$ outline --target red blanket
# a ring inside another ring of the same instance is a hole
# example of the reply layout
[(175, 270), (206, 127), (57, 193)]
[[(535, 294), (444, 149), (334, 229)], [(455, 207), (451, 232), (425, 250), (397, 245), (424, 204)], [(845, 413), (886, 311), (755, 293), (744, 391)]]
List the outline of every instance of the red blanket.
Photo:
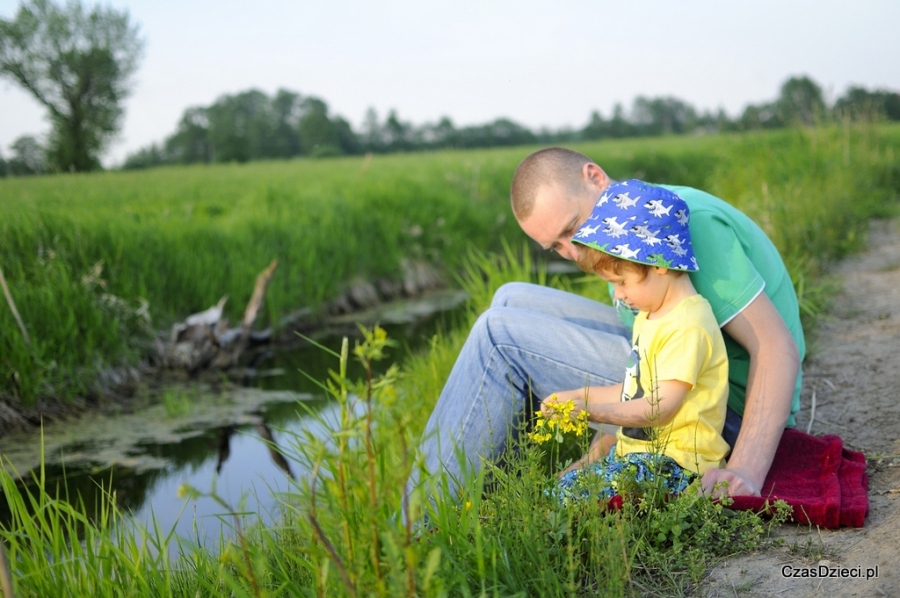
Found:
[(862, 527), (869, 510), (867, 491), (868, 481), (865, 458), (862, 453), (845, 448), (840, 437), (835, 435), (813, 436), (795, 429), (786, 429), (783, 435), (761, 493), (762, 497), (736, 496), (731, 508), (740, 510), (749, 509), (765, 512), (768, 504), (782, 499), (793, 508), (793, 519), (800, 524), (810, 524), (828, 528), (837, 528), (841, 526)]

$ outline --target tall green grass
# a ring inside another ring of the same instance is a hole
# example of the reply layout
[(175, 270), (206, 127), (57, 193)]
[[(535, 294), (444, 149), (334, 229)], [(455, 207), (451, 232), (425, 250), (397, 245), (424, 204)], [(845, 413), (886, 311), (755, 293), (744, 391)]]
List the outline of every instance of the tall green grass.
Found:
[[(431, 504), (429, 489), (447, 482), (437, 476), (407, 497), (403, 490), (410, 471), (419, 466), (414, 449), (429, 402), (420, 393), (436, 392), (453, 360), (456, 341), (436, 337), (433, 350), (413, 359), (405, 372), (394, 367), (375, 374), (374, 362), (390, 356), (391, 342), (376, 329), (365, 331), (363, 341), (334, 355), (335, 371), (325, 385), (340, 409), (336, 422), (321, 422), (332, 434), (300, 433), (287, 443), (286, 453), (307, 472), (291, 490), (280, 495), (280, 518), (268, 526), (217, 496), (214, 489), (183, 488), (185, 499), (211, 495), (222, 507), (221, 517), (231, 527), (215, 547), (205, 546), (153, 526), (146, 530), (123, 519), (111, 495), (91, 517), (77, 503), (49, 495), (40, 479), (35, 490), (22, 490), (8, 472), (0, 471), (0, 488), (9, 498), (14, 518), (0, 529), (0, 537), (8, 548), (15, 596), (271, 596), (500, 596), (685, 595), (692, 592), (711, 563), (723, 556), (765, 545), (769, 529), (782, 519), (780, 513), (767, 524), (751, 512), (729, 512), (724, 505), (690, 492), (672, 501), (650, 487), (616, 513), (588, 502), (564, 508), (545, 493), (555, 479), (540, 447), (524, 441), (507, 469), (492, 469), (490, 493), (482, 476), (463, 480), (463, 501)], [(475, 299), (467, 318), (472, 321), (495, 287), (509, 280), (541, 280), (527, 259), (508, 249), (502, 257), (472, 255), (463, 281)], [(346, 376), (348, 360), (361, 361), (363, 376), (353, 381)], [(416, 525), (427, 512), (429, 525)], [(162, 555), (181, 554), (173, 563)]]
[(83, 396), (98, 368), (135, 362), (151, 329), (160, 329), (229, 295), (227, 310), (233, 321), (240, 317), (258, 272), (274, 258), (280, 262), (267, 296), (263, 324), (277, 325), (279, 318), (301, 307), (316, 307), (336, 296), (347, 281), (356, 275), (399, 277), (404, 259), (426, 260), (453, 271), (470, 242), (493, 248), (515, 231), (502, 191), (514, 154), (503, 156), (507, 167), (497, 167), (497, 155), (456, 153), (375, 158), (369, 163), (357, 158), (201, 168), (172, 168), (143, 173), (113, 173), (0, 180), (0, 263), (33, 344), (27, 347), (8, 308), (0, 309), (0, 393), (31, 403), (37, 398)]
[[(507, 149), (191, 167), (0, 180), (0, 264), (32, 342), (29, 347), (9, 309), (0, 305), (0, 395), (30, 404), (40, 398), (63, 398), (90, 395), (97, 372), (106, 367), (134, 363), (147, 353), (149, 336), (192, 312), (204, 309), (228, 294), (227, 315), (236, 321), (248, 300), (256, 274), (274, 258), (280, 263), (268, 292), (262, 324), (277, 326), (282, 317), (300, 307), (317, 307), (336, 296), (351, 277), (399, 276), (404, 259), (422, 259), (442, 266), (449, 275), (459, 271), (468, 246), (490, 251), (525, 239), (508, 210), (508, 184), (517, 162), (535, 147)], [(601, 164), (615, 178), (637, 176), (651, 181), (695, 185), (727, 199), (760, 222), (783, 252), (810, 318), (822, 309), (821, 276), (831, 261), (860, 246), (868, 218), (893, 212), (900, 180), (896, 157), (900, 127), (871, 124), (728, 136), (628, 140), (575, 145)]]

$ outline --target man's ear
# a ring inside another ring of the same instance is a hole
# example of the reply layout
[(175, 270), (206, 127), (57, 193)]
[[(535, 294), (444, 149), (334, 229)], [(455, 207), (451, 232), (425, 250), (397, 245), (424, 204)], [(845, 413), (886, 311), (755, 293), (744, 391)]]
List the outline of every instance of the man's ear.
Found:
[(603, 169), (596, 164), (588, 161), (582, 168), (582, 177), (587, 183), (599, 191), (605, 190), (610, 184), (609, 178)]

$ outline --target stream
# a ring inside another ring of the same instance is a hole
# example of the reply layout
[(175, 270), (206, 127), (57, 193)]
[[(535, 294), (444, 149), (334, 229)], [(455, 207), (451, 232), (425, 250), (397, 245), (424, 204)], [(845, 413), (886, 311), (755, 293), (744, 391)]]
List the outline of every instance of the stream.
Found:
[[(320, 421), (336, 411), (336, 403), (326, 396), (313, 380), (325, 381), (329, 370), (338, 370), (338, 359), (317, 347), (304, 347), (275, 354), (259, 365), (260, 374), (246, 385), (198, 383), (168, 384), (159, 400), (125, 414), (87, 413), (81, 418), (49, 423), (42, 430), (12, 434), (0, 438), (0, 451), (5, 463), (27, 480), (43, 466), (45, 488), (71, 500), (83, 500), (87, 514), (94, 513), (106, 490), (114, 492), (118, 506), (146, 529), (159, 528), (163, 537), (172, 529), (182, 539), (208, 547), (216, 547), (221, 533), (230, 522), (222, 507), (206, 495), (190, 501), (178, 496), (178, 488), (185, 483), (204, 493), (213, 490), (235, 510), (259, 515), (264, 522), (275, 519), (276, 493), (289, 490), (291, 479), (304, 476), (297, 463), (269, 449), (273, 442), (290, 455), (295, 432), (322, 429)], [(405, 356), (425, 345), (439, 327), (451, 325), (466, 299), (461, 291), (441, 291), (415, 299), (387, 304), (371, 312), (349, 316), (332, 324), (352, 330), (353, 321), (378, 322), (399, 345), (386, 362), (402, 362)], [(342, 335), (332, 335), (319, 342), (338, 352)], [(6, 502), (0, 505), (0, 522), (9, 520)]]

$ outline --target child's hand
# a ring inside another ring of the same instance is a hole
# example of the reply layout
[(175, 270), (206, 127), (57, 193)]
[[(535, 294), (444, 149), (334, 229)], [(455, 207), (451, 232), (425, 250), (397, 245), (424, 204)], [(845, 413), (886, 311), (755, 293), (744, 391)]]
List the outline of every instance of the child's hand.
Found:
[(541, 405), (541, 411), (547, 416), (558, 415), (563, 409), (562, 405), (566, 405), (566, 410), (574, 420), (583, 409), (582, 396), (569, 396), (574, 394), (569, 391), (564, 392), (560, 391), (552, 394), (542, 400)]
[(541, 402), (541, 410), (545, 416), (549, 416), (555, 412), (554, 408), (560, 401), (557, 393), (554, 393), (544, 398)]
[(573, 432), (577, 435), (581, 435), (587, 432), (587, 412), (582, 410), (576, 410), (575, 403), (572, 399), (562, 399), (555, 393), (541, 401), (541, 411), (536, 414), (534, 429), (529, 433), (529, 437), (540, 444), (554, 437), (558, 443), (562, 443), (564, 439), (564, 433)]

